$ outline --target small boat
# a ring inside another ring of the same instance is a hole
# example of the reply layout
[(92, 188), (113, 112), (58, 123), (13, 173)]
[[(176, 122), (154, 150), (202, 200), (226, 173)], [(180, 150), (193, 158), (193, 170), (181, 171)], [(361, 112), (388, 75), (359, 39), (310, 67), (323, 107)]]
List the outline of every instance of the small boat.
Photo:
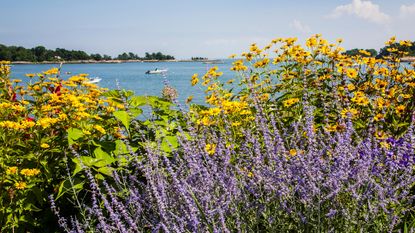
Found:
[(147, 74), (160, 74), (167, 73), (168, 70), (166, 69), (160, 69), (156, 68), (155, 70), (149, 70), (144, 73)]
[(98, 77), (94, 77), (96, 78), (92, 78), (84, 82), (84, 83), (93, 84), (100, 82), (102, 79)]

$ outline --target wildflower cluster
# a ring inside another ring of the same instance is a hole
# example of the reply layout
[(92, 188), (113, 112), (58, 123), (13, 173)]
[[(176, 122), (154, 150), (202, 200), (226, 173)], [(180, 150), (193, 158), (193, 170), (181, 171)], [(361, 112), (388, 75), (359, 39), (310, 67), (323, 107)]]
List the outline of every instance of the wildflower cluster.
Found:
[[(36, 74), (26, 74), (30, 81), (24, 84), (19, 80), (10, 79), (10, 62), (0, 61), (0, 144), (0, 175), (5, 172), (6, 176), (0, 176), (0, 231), (5, 231), (11, 229), (30, 229), (37, 226), (40, 220), (32, 220), (29, 225), (24, 219), (35, 211), (49, 211), (45, 206), (47, 194), (58, 190), (59, 186), (66, 176), (64, 169), (66, 165), (65, 154), (68, 150), (67, 130), (71, 128), (77, 128), (89, 137), (84, 137), (85, 146), (89, 140), (99, 141), (103, 137), (114, 137), (115, 133), (114, 127), (118, 125), (117, 121), (111, 116), (114, 111), (125, 108), (123, 104), (115, 102), (101, 95), (106, 91), (93, 84), (87, 83), (87, 75), (83, 74), (73, 76), (66, 80), (60, 79), (58, 67)], [(33, 198), (34, 194), (38, 198)]]
[[(406, 230), (415, 224), (413, 216), (415, 174), (414, 103), (415, 79), (414, 64), (404, 64), (399, 59), (406, 54), (398, 48), (412, 45), (409, 41), (396, 42), (394, 37), (389, 42), (388, 58), (376, 59), (363, 50), (352, 56), (344, 55), (341, 38), (335, 43), (330, 43), (319, 35), (314, 35), (301, 46), (295, 38), (276, 38), (263, 48), (255, 44), (232, 63), (231, 70), (237, 73), (237, 80), (221, 81), (222, 72), (215, 66), (202, 76), (196, 74), (191, 77), (191, 85), (202, 84), (206, 94), (206, 106), (192, 104), (187, 112), (180, 112), (181, 106), (175, 106), (176, 91), (167, 85), (163, 92), (163, 98), (135, 96), (130, 91), (120, 90), (107, 91), (86, 82), (88, 76), (81, 74), (62, 81), (57, 68), (38, 74), (27, 74), (32, 81), (25, 86), (18, 80), (9, 80), (10, 67), (8, 62), (0, 62), (0, 139), (3, 146), (0, 151), (0, 231), (40, 229), (40, 219), (30, 219), (33, 228), (24, 227), (24, 221), (36, 210), (40, 216), (49, 216), (44, 207), (48, 202), (62, 229), (68, 232), (315, 232), (380, 232)], [(144, 120), (137, 119), (143, 105), (151, 106), (151, 117)]]
[[(285, 126), (289, 126), (294, 120), (303, 117), (304, 113), (301, 108), (303, 101), (307, 100), (311, 105), (316, 106), (316, 124), (318, 128), (335, 130), (338, 123), (343, 118), (347, 118), (346, 112), (350, 112), (356, 130), (363, 132), (366, 125), (370, 124), (389, 135), (402, 135), (408, 127), (413, 111), (414, 101), (411, 97), (415, 90), (415, 64), (401, 63), (400, 58), (408, 53), (397, 49), (391, 49), (390, 56), (383, 58), (376, 58), (368, 56), (367, 52), (363, 50), (354, 56), (349, 56), (343, 53), (344, 49), (340, 47), (341, 39), (334, 43), (330, 43), (318, 34), (307, 39), (304, 47), (297, 43), (297, 38), (276, 38), (263, 48), (259, 48), (256, 44), (251, 44), (250, 51), (240, 54), (244, 59), (234, 60), (231, 70), (237, 72), (239, 79), (239, 91), (229, 94), (234, 88), (227, 89), (219, 81), (206, 87), (212, 94), (207, 96), (206, 102), (211, 105), (221, 101), (228, 95), (235, 100), (241, 99), (251, 107), (256, 102), (261, 102), (265, 110), (270, 111), (280, 110), (278, 118)], [(401, 48), (412, 44), (408, 41), (400, 41)], [(397, 39), (393, 38), (386, 44), (394, 44)], [(202, 113), (201, 121), (208, 122)], [(211, 70), (203, 77), (211, 77)]]

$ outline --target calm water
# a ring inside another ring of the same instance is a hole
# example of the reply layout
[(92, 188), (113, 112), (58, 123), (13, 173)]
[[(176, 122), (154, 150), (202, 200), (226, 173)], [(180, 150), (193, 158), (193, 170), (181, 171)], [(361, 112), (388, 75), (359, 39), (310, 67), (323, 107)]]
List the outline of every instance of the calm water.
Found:
[[(189, 95), (194, 95), (193, 103), (203, 103), (204, 97), (204, 91), (197, 86), (192, 87), (190, 83), (191, 77), (194, 73), (198, 73), (201, 77), (211, 66), (218, 66), (220, 71), (225, 72), (221, 78), (224, 82), (235, 77), (235, 73), (230, 70), (232, 60), (225, 60), (225, 64), (204, 64), (200, 62), (169, 62), (147, 63), (130, 63), (108, 64), (64, 64), (62, 67), (62, 78), (66, 79), (75, 74), (82, 73), (87, 73), (91, 77), (99, 77), (103, 80), (97, 84), (103, 87), (113, 89), (117, 88), (117, 80), (121, 88), (125, 89), (132, 90), (138, 95), (155, 95), (160, 96), (164, 84), (164, 80), (168, 81), (169, 85), (177, 89), (179, 94), (178, 100), (183, 103)], [(38, 73), (59, 65), (41, 64), (34, 65), (12, 65), (12, 78), (22, 79), (25, 83), (30, 80), (24, 76), (28, 73)], [(156, 69), (154, 68), (164, 69), (168, 69), (167, 75), (149, 75), (145, 74), (146, 71)], [(64, 74), (71, 71), (71, 75)]]

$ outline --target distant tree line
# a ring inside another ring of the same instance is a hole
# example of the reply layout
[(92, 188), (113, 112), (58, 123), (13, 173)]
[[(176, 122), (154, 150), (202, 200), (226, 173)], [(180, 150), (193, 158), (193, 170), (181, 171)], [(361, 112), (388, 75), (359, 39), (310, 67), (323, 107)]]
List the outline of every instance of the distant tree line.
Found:
[(405, 51), (409, 53), (405, 56), (415, 56), (415, 41), (413, 41), (411, 46), (404, 46), (399, 43), (395, 43), (384, 47), (380, 49), (380, 51), (377, 57), (383, 57), (391, 55), (389, 54), (391, 53), (387, 50), (390, 49), (397, 49), (401, 51)]
[[(25, 48), (21, 46), (7, 46), (0, 43), (0, 60), (17, 61), (39, 62), (48, 61), (57, 61), (61, 60), (65, 61), (82, 60), (94, 60), (98, 61), (105, 60), (112, 60), (113, 58), (108, 55), (103, 55), (96, 53), (89, 54), (83, 51), (77, 50), (67, 50), (62, 48), (58, 48), (54, 50), (47, 49), (43, 46), (39, 46), (29, 49)], [(127, 53), (123, 53), (119, 55), (113, 59), (126, 60), (165, 60), (176, 59), (170, 55), (165, 55), (160, 52), (154, 53), (145, 53), (145, 57), (140, 57), (136, 54), (131, 52)]]
[(43, 46), (39, 46), (29, 49), (19, 46), (7, 46), (0, 43), (0, 60), (18, 61), (41, 62), (45, 61), (68, 60), (66, 61), (73, 60), (108, 60), (112, 58), (107, 55), (93, 54), (89, 54), (83, 51), (77, 50), (67, 50), (62, 48), (58, 48), (54, 50), (47, 49)]
[(191, 57), (192, 62), (193, 61), (204, 60), (208, 60), (208, 58), (204, 57)]
[(175, 59), (174, 56), (169, 55), (165, 55), (160, 52), (154, 53), (149, 54), (151, 53), (146, 52), (144, 57), (139, 57), (138, 55), (131, 52), (126, 53), (126, 52), (123, 53), (117, 56), (117, 59), (120, 60), (173, 60)]
[(411, 46), (404, 46), (399, 43), (395, 43), (390, 45), (385, 46), (378, 51), (380, 52), (378, 52), (374, 49), (357, 49), (357, 48), (345, 51), (344, 53), (351, 56), (355, 55), (359, 55), (366, 56), (358, 51), (363, 50), (369, 53), (371, 57), (382, 58), (390, 55), (390, 53), (387, 49), (397, 49), (401, 51), (405, 51), (409, 53), (405, 56), (415, 56), (415, 41), (413, 41)]
[(366, 52), (371, 55), (368, 55), (368, 56), (373, 57), (377, 56), (378, 53), (377, 52), (375, 49), (359, 49), (355, 48), (355, 49), (348, 50), (345, 52), (343, 52), (347, 55), (352, 56), (359, 55), (363, 56), (367, 56), (367, 55), (361, 53), (360, 51), (362, 50), (366, 51)]

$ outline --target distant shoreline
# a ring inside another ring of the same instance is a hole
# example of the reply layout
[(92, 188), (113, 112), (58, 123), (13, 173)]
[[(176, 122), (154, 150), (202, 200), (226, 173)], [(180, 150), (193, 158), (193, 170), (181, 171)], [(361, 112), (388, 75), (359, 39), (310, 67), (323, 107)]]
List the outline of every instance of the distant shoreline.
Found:
[(49, 61), (37, 62), (19, 61), (15, 61), (11, 62), (11, 64), (16, 65), (23, 65), (42, 64), (61, 64), (59, 63), (68, 64), (108, 64), (129, 63), (148, 63), (169, 62), (196, 62), (213, 63), (218, 61), (217, 59), (211, 60), (180, 60), (174, 59), (176, 60), (99, 60), (101, 61), (93, 60), (86, 60), (64, 61)]

